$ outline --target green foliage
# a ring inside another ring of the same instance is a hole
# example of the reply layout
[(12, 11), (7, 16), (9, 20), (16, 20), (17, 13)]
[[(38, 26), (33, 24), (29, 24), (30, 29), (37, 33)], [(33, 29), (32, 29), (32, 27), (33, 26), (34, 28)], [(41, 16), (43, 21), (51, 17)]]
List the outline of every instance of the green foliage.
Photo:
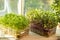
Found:
[(52, 4), (52, 8), (55, 12), (59, 20), (60, 23), (60, 0), (54, 0), (56, 1)]
[(2, 17), (0, 15), (0, 23), (1, 25), (1, 21)]
[(22, 30), (26, 28), (27, 26), (28, 28), (29, 22), (29, 21), (26, 17), (22, 15), (18, 15), (13, 13), (8, 13), (10, 14), (7, 14), (4, 16), (3, 17), (1, 20), (2, 20), (2, 23), (0, 24), (3, 24), (7, 27), (9, 27), (16, 30)]
[(52, 28), (57, 26), (58, 22), (57, 16), (56, 13), (53, 13), (49, 11), (39, 10), (35, 9), (37, 10), (32, 10), (28, 12), (27, 13), (28, 18), (33, 22), (33, 20), (36, 24), (37, 22), (44, 23), (41, 25), (44, 25), (44, 28)]

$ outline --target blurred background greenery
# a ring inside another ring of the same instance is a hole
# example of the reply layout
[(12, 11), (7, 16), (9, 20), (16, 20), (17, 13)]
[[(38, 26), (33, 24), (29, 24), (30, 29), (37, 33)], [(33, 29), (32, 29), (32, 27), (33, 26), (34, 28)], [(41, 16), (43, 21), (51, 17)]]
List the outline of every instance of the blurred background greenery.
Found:
[[(24, 8), (23, 12), (24, 10), (23, 14), (24, 13), (28, 10), (35, 9), (42, 9), (47, 10), (51, 10), (50, 5), (51, 4), (52, 4), (54, 0), (25, 0), (20, 2), (22, 3), (23, 1), (24, 4)], [(7, 1), (9, 4), (9, 6), (11, 10), (11, 12), (18, 13), (18, 1), (20, 0), (7, 0)], [(6, 0), (0, 0), (0, 10), (3, 10), (4, 8), (4, 4), (5, 6), (4, 1)], [(1, 11), (0, 13), (2, 13)], [(22, 6), (22, 8), (23, 8), (23, 7)], [(7, 12), (7, 11), (6, 10), (6, 12)]]

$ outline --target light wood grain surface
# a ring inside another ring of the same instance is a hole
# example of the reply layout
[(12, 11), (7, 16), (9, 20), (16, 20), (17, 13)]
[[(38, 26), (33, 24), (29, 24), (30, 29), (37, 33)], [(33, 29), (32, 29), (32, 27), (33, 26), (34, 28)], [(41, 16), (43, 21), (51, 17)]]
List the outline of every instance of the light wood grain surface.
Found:
[(55, 35), (48, 37), (44, 37), (39, 35), (32, 32), (30, 32), (30, 34), (20, 39), (21, 40), (57, 40), (57, 39), (56, 35)]

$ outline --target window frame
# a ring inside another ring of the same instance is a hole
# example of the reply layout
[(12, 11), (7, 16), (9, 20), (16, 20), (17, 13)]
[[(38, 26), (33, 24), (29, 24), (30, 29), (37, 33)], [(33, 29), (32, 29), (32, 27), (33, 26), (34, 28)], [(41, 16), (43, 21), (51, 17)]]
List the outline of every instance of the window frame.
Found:
[[(18, 0), (17, 6), (18, 8), (17, 7), (18, 11), (17, 9), (18, 13), (19, 14), (24, 14), (24, 0)], [(4, 9), (2, 10), (0, 10), (0, 14), (2, 12), (8, 11), (6, 12), (8, 13), (12, 12), (10, 8), (10, 11), (8, 5), (9, 7), (9, 1), (11, 0), (4, 0)], [(18, 6), (19, 5), (21, 6)], [(20, 9), (19, 10), (19, 8), (20, 8)]]
[(4, 9), (0, 10), (0, 12), (2, 12), (6, 11), (6, 0), (4, 0)]
[(18, 3), (18, 14), (24, 14), (24, 0), (19, 0)]

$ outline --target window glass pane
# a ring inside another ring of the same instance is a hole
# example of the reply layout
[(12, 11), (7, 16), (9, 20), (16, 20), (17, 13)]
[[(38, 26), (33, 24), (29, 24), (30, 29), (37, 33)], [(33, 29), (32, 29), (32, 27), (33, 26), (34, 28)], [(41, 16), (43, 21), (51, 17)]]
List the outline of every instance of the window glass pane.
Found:
[(43, 2), (40, 0), (25, 0), (25, 4), (24, 2), (25, 6), (24, 4), (24, 10), (27, 11), (28, 10), (37, 8), (37, 9), (41, 8), (42, 5), (43, 7)]
[(17, 13), (18, 11), (17, 4), (18, 6), (18, 0), (10, 0), (9, 3), (12, 13), (13, 12)]
[(0, 10), (3, 10), (4, 8), (4, 0), (0, 0)]
[(0, 16), (2, 16), (6, 13), (5, 4), (5, 0), (0, 0)]
[(42, 9), (47, 10), (51, 10), (50, 5), (49, 1), (50, 2), (52, 1), (50, 0), (25, 0), (24, 3), (24, 12), (28, 11), (26, 10), (37, 9)]

